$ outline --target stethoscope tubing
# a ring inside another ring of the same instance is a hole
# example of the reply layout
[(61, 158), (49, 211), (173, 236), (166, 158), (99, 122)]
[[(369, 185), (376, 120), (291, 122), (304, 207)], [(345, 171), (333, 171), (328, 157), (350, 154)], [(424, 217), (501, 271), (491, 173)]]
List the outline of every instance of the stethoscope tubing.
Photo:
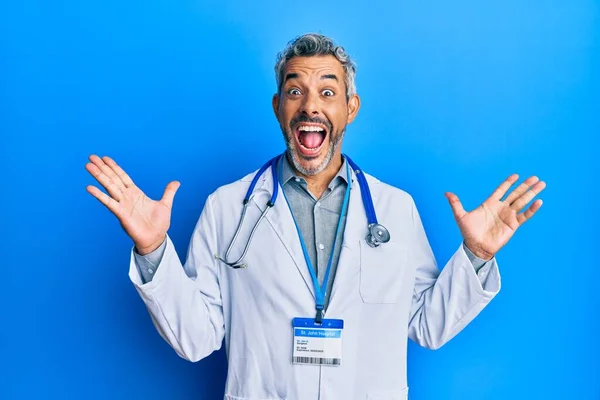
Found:
[[(261, 167), (252, 180), (243, 201), (243, 207), (239, 223), (233, 238), (226, 251), (224, 259), (215, 254), (215, 258), (235, 269), (248, 267), (242, 261), (246, 256), (253, 238), (260, 223), (266, 216), (270, 209), (274, 206), (278, 196), (279, 186), (279, 180), (277, 176), (277, 165), (282, 155), (278, 155), (270, 160)], [(267, 203), (265, 209), (262, 213), (252, 229), (248, 240), (241, 255), (236, 261), (232, 262), (228, 261), (230, 253), (241, 231), (246, 214), (249, 202), (252, 197), (255, 188), (260, 178), (266, 171), (270, 166), (273, 182), (273, 192), (270, 199)], [(361, 196), (365, 210), (369, 231), (376, 227), (380, 231), (385, 231), (387, 239), (374, 239), (372, 232), (367, 235), (366, 242), (372, 247), (376, 247), (380, 244), (389, 241), (389, 233), (383, 226), (378, 224), (376, 215), (370, 190), (365, 176), (361, 169), (347, 155), (343, 155), (356, 175), (361, 192)]]

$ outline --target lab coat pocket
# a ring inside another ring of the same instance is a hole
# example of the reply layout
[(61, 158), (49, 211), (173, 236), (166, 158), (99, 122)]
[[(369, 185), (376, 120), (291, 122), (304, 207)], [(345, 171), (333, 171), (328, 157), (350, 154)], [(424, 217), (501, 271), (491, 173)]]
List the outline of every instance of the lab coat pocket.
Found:
[(367, 400), (408, 400), (408, 387), (397, 390), (393, 390), (379, 391), (369, 392), (367, 395)]
[(359, 289), (362, 300), (366, 303), (372, 303), (389, 304), (396, 303), (401, 291), (402, 282), (406, 267), (407, 250), (405, 244), (389, 242), (373, 249), (364, 241), (360, 241), (360, 282)]

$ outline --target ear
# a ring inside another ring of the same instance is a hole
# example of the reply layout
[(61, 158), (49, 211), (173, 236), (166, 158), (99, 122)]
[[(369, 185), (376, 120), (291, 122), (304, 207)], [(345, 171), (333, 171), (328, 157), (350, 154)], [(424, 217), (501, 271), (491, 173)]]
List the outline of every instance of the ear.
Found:
[(279, 122), (279, 105), (280, 97), (277, 93), (273, 95), (272, 102), (272, 107), (276, 117)]
[(348, 124), (352, 123), (356, 116), (360, 108), (360, 98), (357, 94), (353, 94), (350, 98), (347, 103), (348, 110), (348, 114), (347, 123)]

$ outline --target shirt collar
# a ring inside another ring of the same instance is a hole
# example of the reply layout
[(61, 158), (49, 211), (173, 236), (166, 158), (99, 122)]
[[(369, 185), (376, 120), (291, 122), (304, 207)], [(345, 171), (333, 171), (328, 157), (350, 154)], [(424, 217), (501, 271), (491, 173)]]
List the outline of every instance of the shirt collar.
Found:
[[(281, 181), (282, 186), (288, 183), (292, 179), (298, 179), (302, 181), (306, 180), (302, 177), (297, 175), (295, 171), (290, 164), (286, 153), (283, 154), (282, 161), (280, 162), (282, 174), (282, 183)], [(342, 156), (342, 164), (340, 168), (337, 173), (332, 180), (329, 186), (335, 183), (341, 178), (344, 183), (348, 184), (346, 171), (347, 165), (346, 158)]]

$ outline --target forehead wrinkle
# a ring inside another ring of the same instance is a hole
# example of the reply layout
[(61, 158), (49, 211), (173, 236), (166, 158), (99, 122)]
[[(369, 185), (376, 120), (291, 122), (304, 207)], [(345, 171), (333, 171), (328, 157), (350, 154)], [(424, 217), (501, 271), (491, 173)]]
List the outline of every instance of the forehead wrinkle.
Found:
[(332, 56), (317, 56), (315, 57), (295, 57), (289, 60), (288, 64), (286, 66), (285, 76), (294, 73), (297, 75), (298, 79), (303, 78), (311, 78), (316, 75), (319, 79), (325, 75), (335, 75), (338, 79), (338, 80), (343, 78), (345, 73), (340, 62)]

